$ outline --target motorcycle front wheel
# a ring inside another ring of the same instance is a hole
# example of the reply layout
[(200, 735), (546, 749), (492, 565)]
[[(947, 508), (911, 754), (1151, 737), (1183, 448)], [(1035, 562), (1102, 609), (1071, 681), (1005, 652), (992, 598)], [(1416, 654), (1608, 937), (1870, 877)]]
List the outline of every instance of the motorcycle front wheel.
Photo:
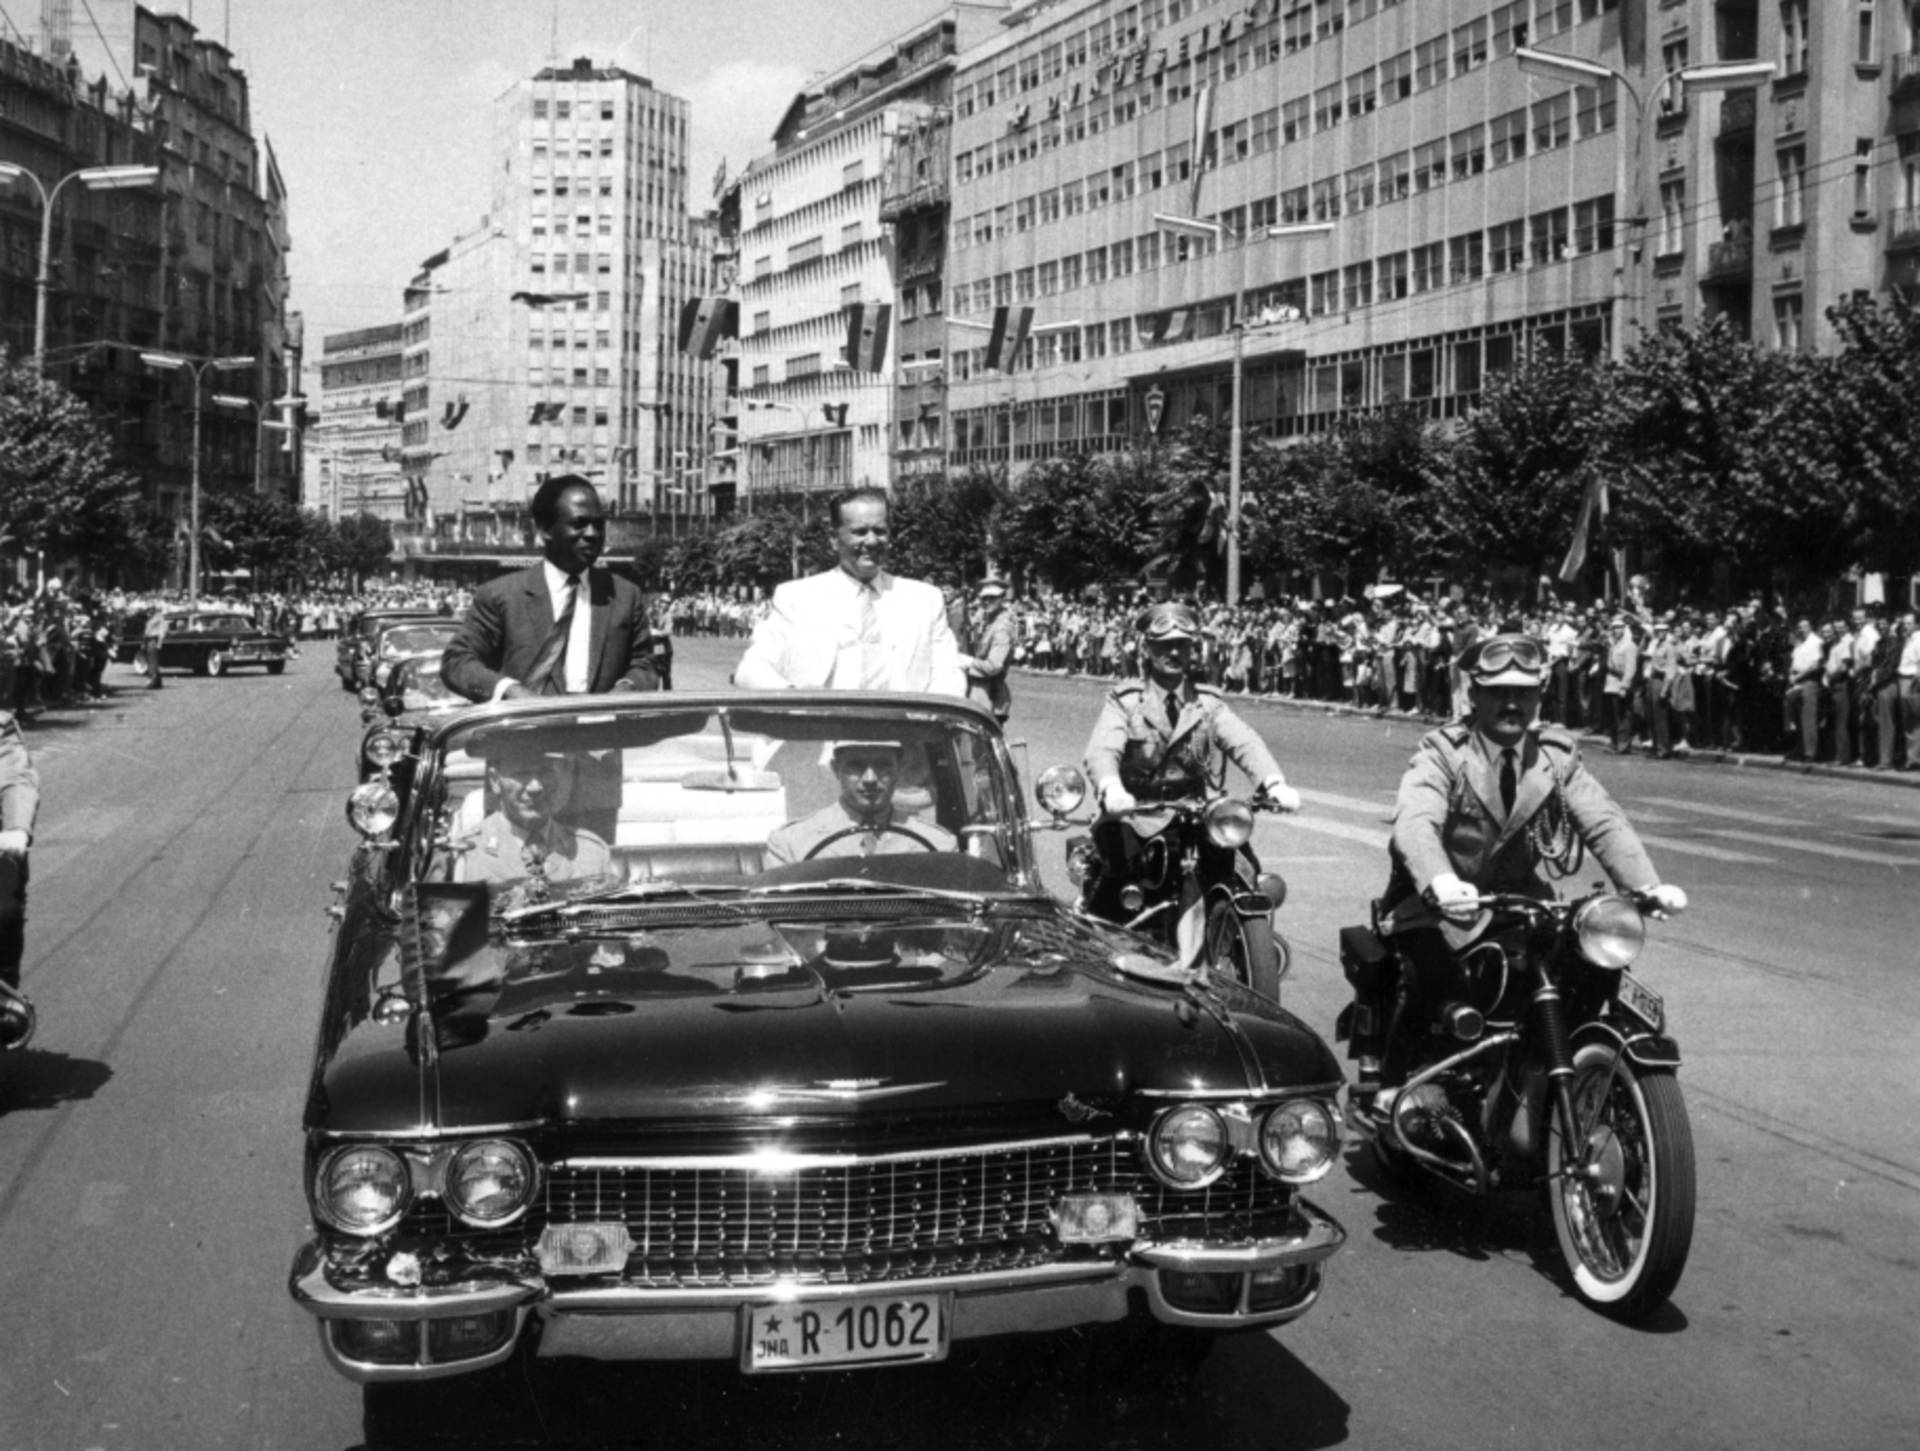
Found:
[(1285, 940), (1278, 938), (1266, 918), (1244, 918), (1229, 901), (1219, 900), (1211, 905), (1206, 916), (1204, 946), (1210, 968), (1233, 978), (1260, 995), (1278, 1002), (1281, 982), (1287, 967)]
[(1549, 1178), (1546, 1185), (1556, 1236), (1580, 1298), (1608, 1315), (1627, 1321), (1641, 1319), (1667, 1301), (1681, 1277), (1690, 1249), (1695, 1213), (1696, 1173), (1690, 1124), (1678, 1081), (1670, 1070), (1640, 1068), (1606, 1046), (1590, 1043), (1575, 1055), (1572, 1100), (1577, 1123), (1585, 1138), (1585, 1154), (1572, 1154), (1554, 1114), (1547, 1140)]

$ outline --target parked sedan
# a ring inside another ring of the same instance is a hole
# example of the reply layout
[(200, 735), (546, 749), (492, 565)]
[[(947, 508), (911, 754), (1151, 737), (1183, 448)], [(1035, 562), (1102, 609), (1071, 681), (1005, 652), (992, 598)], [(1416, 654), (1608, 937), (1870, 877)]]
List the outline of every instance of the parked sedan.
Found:
[[(201, 675), (222, 676), (236, 668), (260, 666), (270, 675), (282, 674), (293, 649), (288, 636), (259, 628), (245, 611), (231, 609), (205, 608), (165, 611), (166, 635), (159, 649), (161, 670), (190, 670)], [(151, 611), (128, 616), (116, 646), (116, 660), (125, 664), (145, 657), (145, 634)]]
[(343, 891), (305, 1112), (305, 1188), (314, 1228), (295, 1254), (289, 1285), (335, 1368), (390, 1404), (412, 1382), (473, 1372), (515, 1354), (728, 1362), (748, 1376), (941, 1360), (959, 1340), (1131, 1321), (1158, 1349), (1202, 1349), (1217, 1332), (1274, 1327), (1310, 1310), (1344, 1231), (1304, 1194), (1339, 1155), (1341, 1069), (1326, 1043), (1283, 1007), (1232, 982), (1187, 972), (1136, 936), (1076, 917), (1044, 891), (1012, 760), (993, 715), (961, 699), (785, 692), (581, 697), (475, 706), (413, 730), (401, 744), (408, 768), (360, 785), (348, 808), (362, 839)]

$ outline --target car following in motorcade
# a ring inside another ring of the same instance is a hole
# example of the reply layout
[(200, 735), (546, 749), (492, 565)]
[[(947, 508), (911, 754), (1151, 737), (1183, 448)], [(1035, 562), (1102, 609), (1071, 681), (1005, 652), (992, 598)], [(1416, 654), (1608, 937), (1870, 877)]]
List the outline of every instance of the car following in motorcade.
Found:
[(452, 618), (436, 617), (428, 619), (400, 619), (383, 623), (372, 636), (364, 686), (382, 687), (400, 662), (420, 658), (438, 658), (461, 627), (461, 622)]
[(399, 621), (423, 622), (445, 619), (435, 610), (416, 606), (368, 608), (353, 616), (344, 627), (336, 644), (335, 674), (341, 679), (342, 689), (356, 693), (370, 683), (374, 664), (375, 641), (381, 629), (389, 623)]
[[(272, 676), (283, 673), (294, 648), (286, 635), (260, 628), (245, 610), (214, 607), (164, 610), (166, 633), (159, 646), (159, 667), (163, 670), (187, 670), (200, 675), (223, 676), (233, 669), (259, 666)], [(152, 611), (140, 611), (127, 617), (116, 647), (116, 659), (122, 664), (146, 660), (149, 647), (146, 634)]]
[(420, 1381), (478, 1370), (514, 1355), (727, 1362), (750, 1375), (940, 1360), (960, 1340), (1124, 1322), (1156, 1348), (1203, 1349), (1217, 1333), (1282, 1325), (1312, 1308), (1345, 1231), (1304, 1194), (1340, 1154), (1342, 1073), (1328, 1044), (1278, 1004), (1069, 911), (1043, 887), (1012, 760), (994, 716), (969, 702), (920, 696), (738, 693), (569, 697), (473, 706), (416, 733), (405, 769), (358, 786), (348, 812), (361, 837), (338, 916), (304, 1117), (311, 1236), (298, 1247), (289, 1282), (336, 1369), (360, 1383)]
[(468, 707), (469, 702), (446, 685), (441, 672), (442, 654), (438, 652), (398, 660), (375, 671), (379, 682), (360, 691), (361, 715), (364, 728), (359, 755), (360, 779), (364, 781), (386, 772), (411, 768), (419, 733), (439, 718)]

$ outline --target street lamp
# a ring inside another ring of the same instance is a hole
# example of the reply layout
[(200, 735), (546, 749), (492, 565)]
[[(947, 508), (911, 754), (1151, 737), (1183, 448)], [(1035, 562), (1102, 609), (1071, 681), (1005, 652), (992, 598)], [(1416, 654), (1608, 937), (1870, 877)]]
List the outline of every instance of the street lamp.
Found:
[(200, 514), (201, 489), (200, 476), (200, 447), (202, 400), (202, 384), (209, 369), (223, 371), (252, 366), (256, 360), (251, 356), (234, 356), (194, 359), (179, 355), (154, 352), (142, 352), (138, 355), (147, 366), (166, 371), (186, 371), (193, 379), (192, 432), (189, 537), (189, 608), (196, 607), (200, 592), (201, 537)]
[[(1772, 61), (1742, 61), (1678, 67), (1665, 73), (1659, 85), (1649, 90), (1644, 99), (1627, 74), (1603, 63), (1521, 46), (1513, 53), (1524, 74), (1589, 87), (1610, 79), (1621, 85), (1633, 100), (1635, 120), (1632, 148), (1633, 174), (1629, 199), (1628, 150), (1624, 144), (1617, 150), (1615, 192), (1623, 206), (1631, 202), (1632, 214), (1622, 220), (1629, 228), (1645, 228), (1647, 221), (1644, 193), (1644, 137), (1651, 103), (1674, 84), (1684, 93), (1733, 91), (1752, 88), (1774, 78), (1778, 70)], [(1610, 354), (1617, 361), (1624, 355), (1624, 263), (1614, 269), (1614, 326)], [(1627, 258), (1637, 266), (1637, 257), (1630, 251)]]
[(159, 167), (150, 165), (131, 165), (84, 168), (63, 176), (49, 192), (35, 173), (18, 163), (0, 161), (0, 181), (26, 180), (31, 182), (41, 201), (42, 218), (36, 287), (35, 327), (33, 355), (36, 374), (44, 372), (45, 337), (47, 297), (50, 280), (50, 259), (54, 202), (68, 183), (77, 180), (87, 189), (98, 191), (148, 187), (159, 179)]
[[(1231, 607), (1240, 603), (1241, 555), (1239, 532), (1243, 485), (1243, 395), (1244, 349), (1246, 333), (1300, 320), (1300, 310), (1288, 306), (1251, 322), (1245, 318), (1245, 258), (1235, 293), (1231, 379), (1229, 485), (1227, 520), (1226, 603)], [(1161, 228), (1192, 234), (1233, 237), (1244, 243), (1247, 239), (1221, 222), (1157, 212), (1153, 218)], [(1332, 223), (1271, 224), (1261, 234), (1268, 239), (1301, 238), (1331, 234)]]
[(264, 486), (264, 437), (267, 430), (290, 432), (290, 426), (287, 422), (267, 417), (267, 409), (277, 404), (284, 405), (297, 400), (283, 399), (271, 404), (240, 395), (215, 393), (210, 399), (216, 405), (243, 411), (252, 410), (256, 416), (256, 437), (253, 486), (256, 495), (262, 493)]

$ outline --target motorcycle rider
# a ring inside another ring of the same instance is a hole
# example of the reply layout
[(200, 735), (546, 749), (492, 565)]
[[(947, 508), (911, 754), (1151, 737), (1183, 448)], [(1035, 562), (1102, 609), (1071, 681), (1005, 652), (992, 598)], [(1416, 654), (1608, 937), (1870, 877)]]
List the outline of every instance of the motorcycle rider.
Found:
[[(1479, 640), (1462, 653), (1457, 667), (1469, 677), (1469, 716), (1423, 737), (1400, 783), (1389, 850), (1392, 874), (1379, 911), (1380, 931), (1397, 945), (1408, 976), (1397, 1012), (1437, 1009), (1454, 953), (1476, 937), (1480, 893), (1513, 892), (1552, 897), (1543, 868), (1552, 864), (1561, 877), (1577, 869), (1579, 852), (1589, 849), (1621, 890), (1648, 895), (1658, 915), (1678, 914), (1688, 903), (1683, 889), (1662, 883), (1638, 836), (1620, 807), (1584, 766), (1574, 736), (1537, 718), (1548, 668), (1547, 647), (1524, 633), (1499, 633)], [(1378, 1089), (1382, 1072), (1376, 1043), (1355, 1042), (1360, 1064), (1359, 1098)], [(1375, 1004), (1374, 1022), (1384, 1023), (1384, 1004)]]
[[(1259, 736), (1232, 711), (1216, 688), (1195, 682), (1189, 677), (1200, 626), (1193, 608), (1170, 600), (1150, 607), (1139, 630), (1142, 676), (1120, 683), (1107, 695), (1084, 752), (1087, 773), (1105, 817), (1093, 826), (1093, 843), (1110, 869), (1104, 871), (1088, 905), (1095, 913), (1113, 920), (1124, 920), (1117, 895), (1132, 877), (1131, 866), (1141, 851), (1143, 838), (1130, 823), (1114, 818), (1143, 804), (1220, 791), (1229, 759), (1258, 784), (1258, 797), (1280, 811), (1299, 811), (1300, 798)], [(1230, 858), (1231, 852), (1209, 846), (1206, 851)]]

